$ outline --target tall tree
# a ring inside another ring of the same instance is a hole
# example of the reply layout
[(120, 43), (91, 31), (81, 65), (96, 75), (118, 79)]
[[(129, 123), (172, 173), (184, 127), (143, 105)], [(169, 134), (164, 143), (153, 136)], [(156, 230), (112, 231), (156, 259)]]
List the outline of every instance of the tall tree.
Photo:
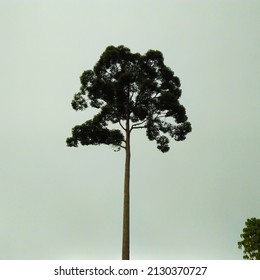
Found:
[[(165, 154), (169, 149), (169, 136), (177, 141), (185, 140), (186, 136), (191, 130), (191, 125), (187, 120), (185, 108), (178, 102), (181, 95), (180, 80), (169, 67), (165, 66), (163, 56), (160, 51), (150, 50), (144, 55), (137, 53), (131, 53), (129, 49), (123, 46), (108, 46), (92, 70), (84, 71), (80, 79), (81, 83), (80, 91), (73, 96), (72, 107), (76, 110), (84, 110), (90, 105), (100, 111), (91, 119), (80, 125), (75, 126), (72, 130), (72, 137), (67, 138), (67, 145), (71, 147), (77, 147), (79, 143), (82, 145), (98, 145), (102, 144), (111, 145), (117, 150), (124, 149), (126, 153), (125, 160), (123, 224), (122, 259), (127, 260), (130, 258), (130, 227), (129, 223), (130, 219), (130, 198), (129, 194), (130, 178), (130, 136), (133, 131), (139, 129), (146, 129), (146, 134), (149, 140), (156, 141), (158, 149)], [(117, 130), (113, 127), (117, 124)]]
[(243, 229), (243, 233), (239, 236), (243, 239), (242, 240), (238, 242), (238, 249), (242, 249), (243, 246), (243, 259), (260, 260), (260, 219), (258, 219), (254, 217), (255, 218), (248, 219), (245, 223), (245, 228)]

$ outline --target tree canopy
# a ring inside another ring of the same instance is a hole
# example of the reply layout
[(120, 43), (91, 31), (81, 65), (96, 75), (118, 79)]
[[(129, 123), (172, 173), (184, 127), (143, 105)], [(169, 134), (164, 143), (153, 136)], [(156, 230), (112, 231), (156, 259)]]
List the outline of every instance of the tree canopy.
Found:
[[(157, 143), (157, 148), (162, 152), (167, 152), (169, 149), (169, 137), (173, 138), (177, 141), (183, 141), (191, 130), (191, 125), (187, 120), (185, 108), (178, 102), (182, 92), (180, 88), (181, 84), (179, 79), (169, 67), (165, 66), (163, 56), (160, 51), (150, 50), (144, 55), (137, 53), (131, 53), (129, 49), (123, 46), (108, 46), (92, 70), (84, 71), (80, 78), (81, 84), (80, 91), (73, 96), (72, 107), (76, 110), (84, 110), (90, 106), (100, 110), (93, 118), (80, 125), (75, 126), (72, 130), (72, 137), (67, 138), (67, 145), (73, 147), (77, 147), (79, 143), (83, 145), (97, 145), (104, 144), (113, 146), (118, 150), (125, 147), (125, 140), (124, 131), (127, 130), (125, 122), (127, 119), (130, 123), (129, 132), (135, 129), (145, 128), (148, 139)], [(119, 129), (110, 128), (109, 124), (119, 124)]]
[(260, 260), (260, 219), (254, 218), (247, 219), (245, 223), (246, 227), (243, 229), (243, 233), (239, 236), (243, 239), (242, 240), (238, 242), (238, 249), (242, 249), (243, 246), (243, 258), (246, 259), (256, 260)]

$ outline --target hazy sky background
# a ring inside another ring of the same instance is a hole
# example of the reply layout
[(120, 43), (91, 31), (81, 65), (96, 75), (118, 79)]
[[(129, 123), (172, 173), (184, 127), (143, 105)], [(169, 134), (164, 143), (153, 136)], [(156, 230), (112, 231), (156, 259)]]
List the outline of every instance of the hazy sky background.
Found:
[(156, 143), (148, 141), (143, 131), (135, 131), (132, 140), (131, 209), (131, 259), (242, 259), (242, 250), (238, 250), (237, 243), (247, 218), (260, 217), (259, 154), (260, 132), (259, 120), (260, 88), (260, 2), (251, 0), (238, 1), (182, 0), (94, 0), (62, 0), (58, 1), (0, 0), (0, 21), (1, 43), (0, 61), (1, 93), (0, 111), (1, 123), (0, 152), (0, 259), (121, 259), (121, 249), (124, 163), (124, 150), (116, 153), (109, 146), (70, 148), (66, 147), (65, 139), (71, 135), (71, 128), (93, 116), (89, 111), (75, 112), (70, 104), (74, 94), (79, 90), (80, 84), (79, 78), (84, 70), (92, 68), (108, 45), (125, 45), (135, 52), (143, 54), (150, 49), (158, 49), (163, 53), (166, 65), (170, 67), (181, 80), (183, 93), (180, 101), (186, 108), (193, 130), (184, 142), (171, 141), (170, 152), (163, 154), (156, 149)]

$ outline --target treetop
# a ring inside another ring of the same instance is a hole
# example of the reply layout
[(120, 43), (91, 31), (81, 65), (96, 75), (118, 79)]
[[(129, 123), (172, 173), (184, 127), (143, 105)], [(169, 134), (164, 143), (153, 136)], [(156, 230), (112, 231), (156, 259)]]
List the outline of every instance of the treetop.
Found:
[[(161, 52), (156, 50), (150, 50), (145, 54), (133, 53), (123, 45), (117, 47), (113, 46), (108, 46), (92, 70), (84, 71), (80, 79), (81, 84), (80, 91), (74, 95), (72, 106), (74, 110), (86, 110), (89, 106), (99, 109), (99, 113), (90, 120), (81, 125), (75, 126), (72, 131), (72, 137), (67, 139), (67, 145), (77, 147), (79, 142), (83, 145), (97, 145), (101, 144), (112, 145), (119, 149), (124, 147), (124, 132), (130, 133), (133, 129), (145, 128), (148, 139), (157, 141), (157, 148), (163, 152), (169, 151), (169, 140), (166, 134), (177, 141), (183, 141), (191, 130), (191, 124), (187, 121), (186, 110), (179, 102), (182, 92), (180, 88), (181, 84), (179, 79), (170, 68), (165, 65), (163, 56)], [(113, 129), (109, 128), (109, 124), (119, 124), (118, 129)], [(129, 129), (125, 124), (130, 124)]]

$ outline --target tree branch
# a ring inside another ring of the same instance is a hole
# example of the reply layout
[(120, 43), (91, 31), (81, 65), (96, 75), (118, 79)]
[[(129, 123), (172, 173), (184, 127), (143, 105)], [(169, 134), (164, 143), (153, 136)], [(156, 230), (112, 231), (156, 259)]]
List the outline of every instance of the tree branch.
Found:
[(138, 123), (133, 124), (131, 127), (132, 128), (139, 125), (144, 124), (142, 123), (146, 122), (146, 119)]
[(126, 129), (121, 123), (120, 119), (118, 120), (119, 122), (119, 124), (124, 131), (126, 131)]
[(146, 119), (141, 122), (137, 123), (136, 123), (131, 126), (130, 133), (133, 129), (144, 128), (147, 126), (139, 126), (146, 122)]
[(130, 132), (134, 129), (138, 129), (145, 128), (148, 126), (134, 126), (136, 127), (132, 127), (130, 131)]

